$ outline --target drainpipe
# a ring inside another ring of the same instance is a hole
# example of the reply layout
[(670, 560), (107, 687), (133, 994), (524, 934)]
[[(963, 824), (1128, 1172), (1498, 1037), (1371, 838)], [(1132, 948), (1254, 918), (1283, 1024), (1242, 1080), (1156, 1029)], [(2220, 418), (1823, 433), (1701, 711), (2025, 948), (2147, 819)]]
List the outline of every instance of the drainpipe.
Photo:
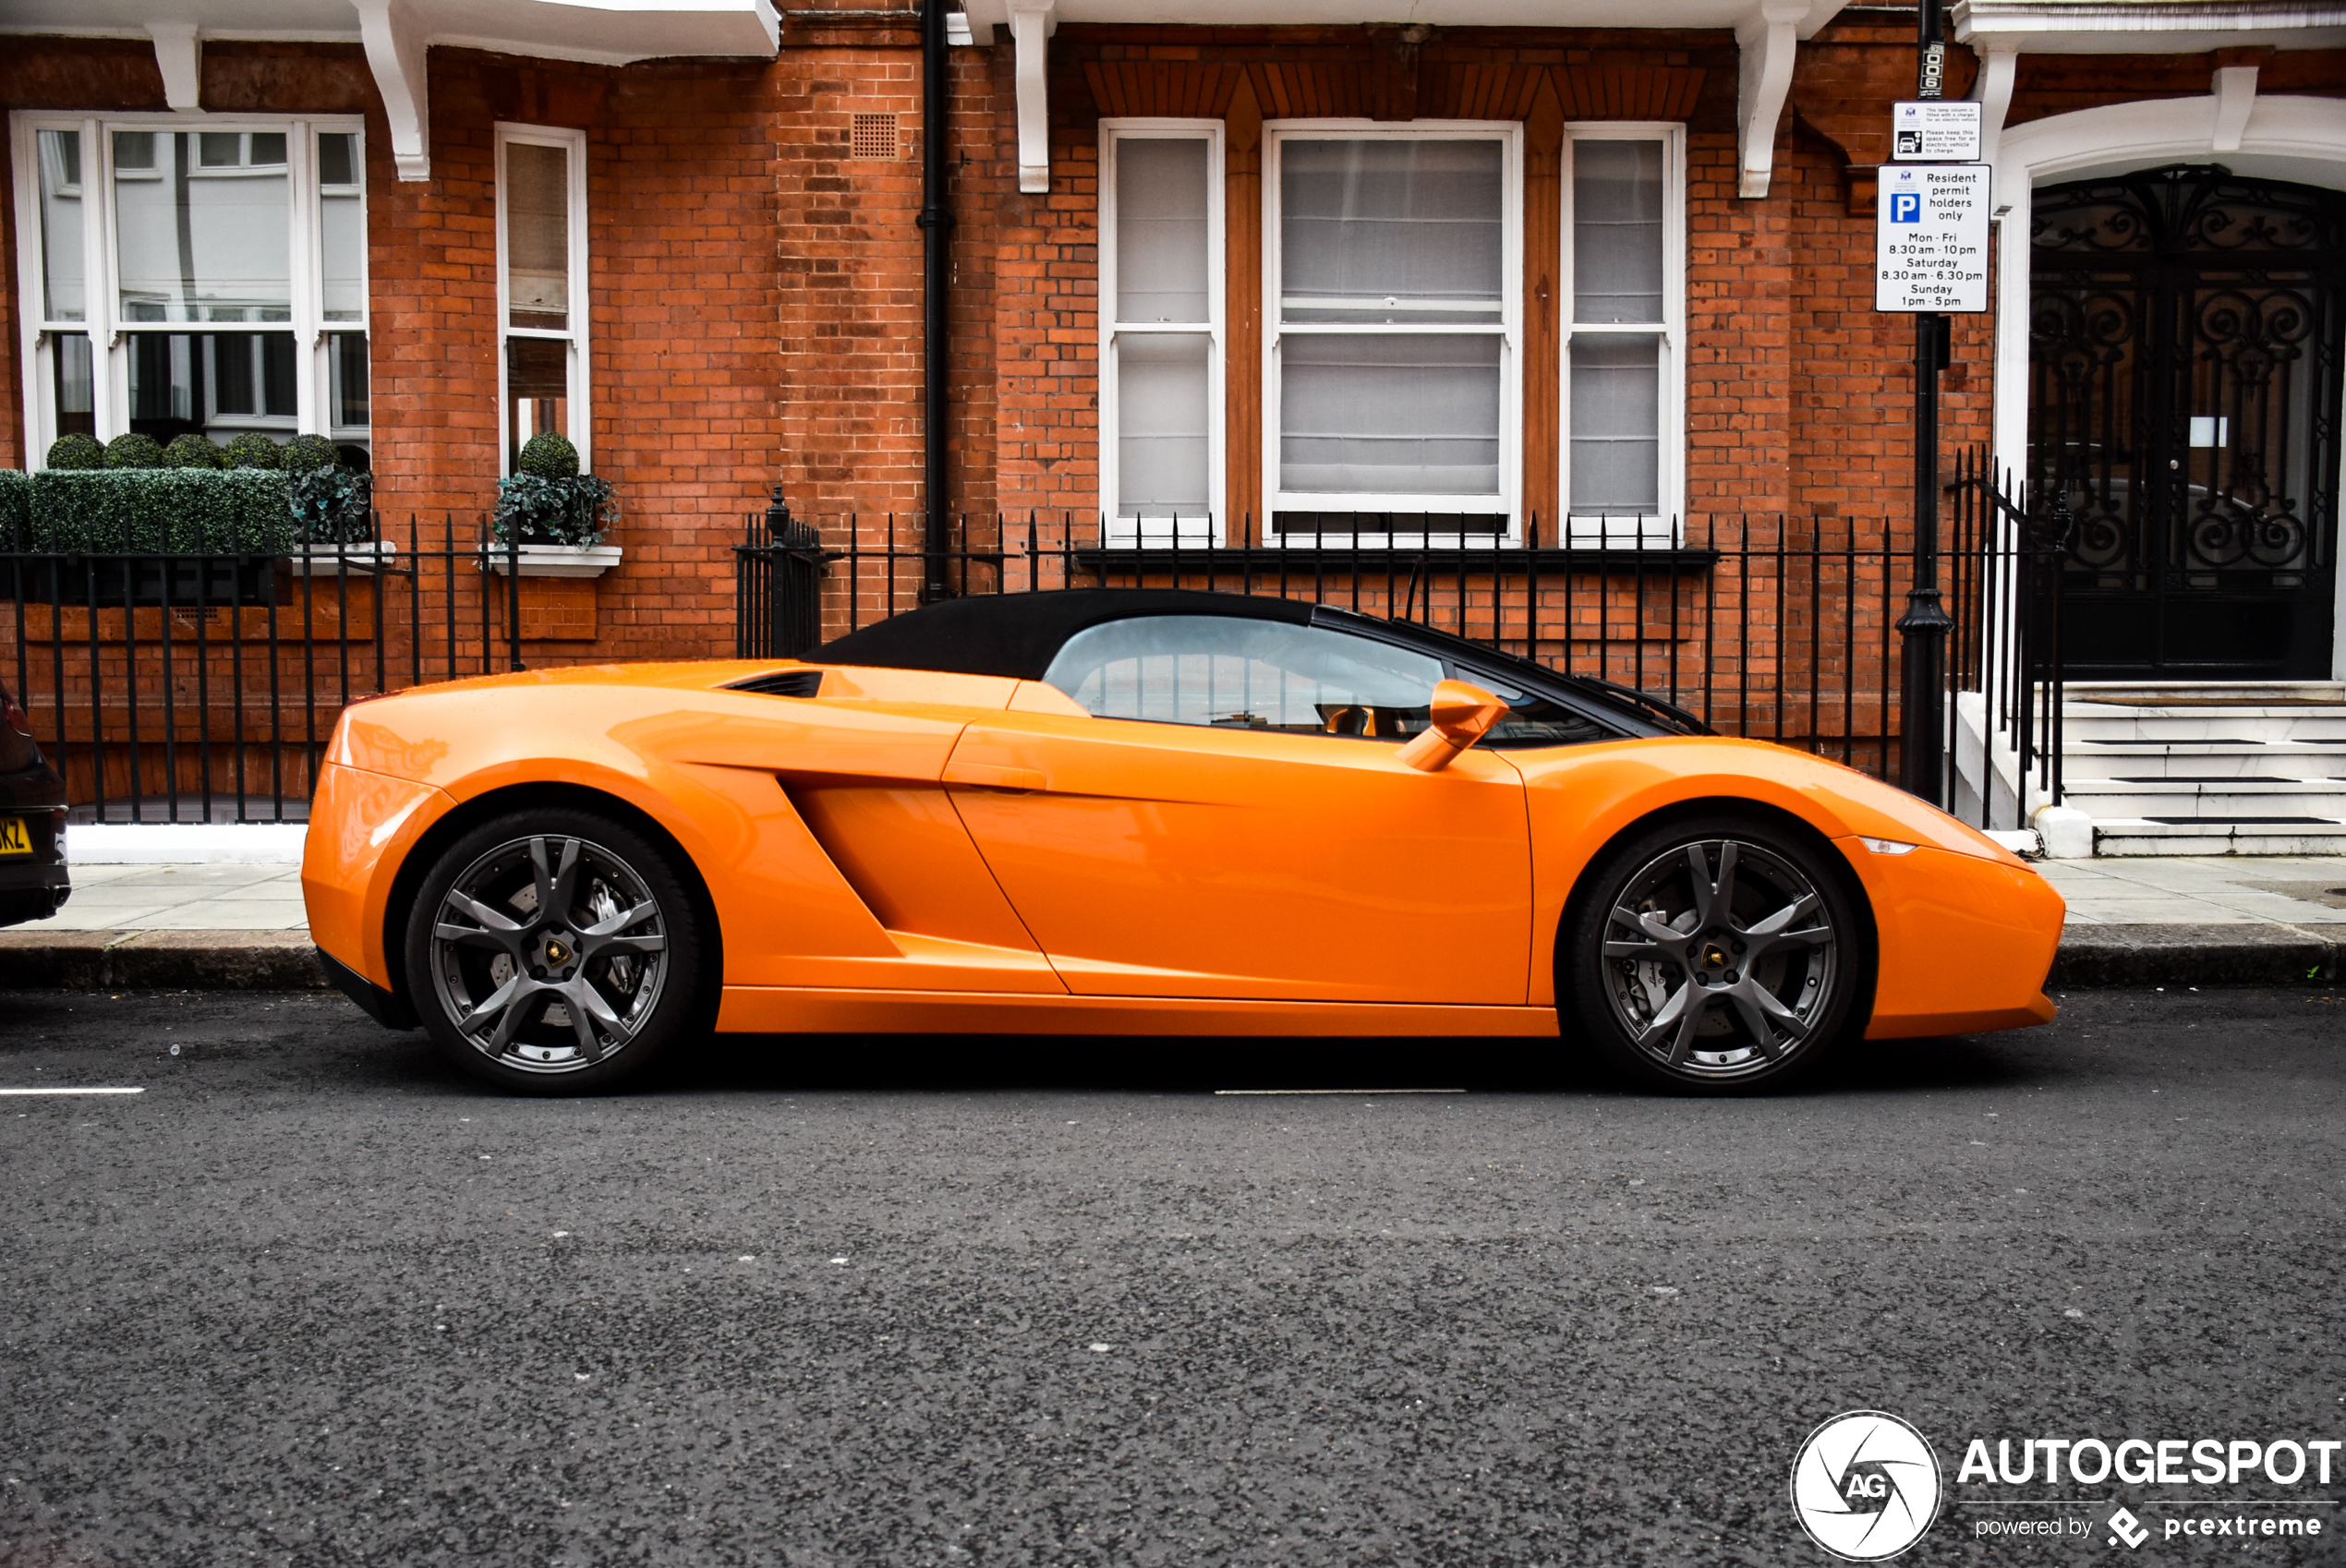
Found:
[(923, 365), (924, 387), (924, 505), (925, 515), (922, 600), (930, 603), (950, 596), (948, 575), (949, 516), (947, 470), (947, 378), (949, 360), (947, 307), (952, 215), (947, 203), (946, 134), (949, 88), (946, 0), (923, 0), (921, 10), (923, 91), (923, 205), (917, 223), (924, 235)]

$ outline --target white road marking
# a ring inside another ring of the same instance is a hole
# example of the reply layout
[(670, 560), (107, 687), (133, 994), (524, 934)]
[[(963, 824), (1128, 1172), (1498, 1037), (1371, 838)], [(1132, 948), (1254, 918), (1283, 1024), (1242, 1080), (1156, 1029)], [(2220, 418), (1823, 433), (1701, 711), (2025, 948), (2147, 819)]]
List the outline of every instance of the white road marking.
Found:
[(1463, 1088), (1393, 1088), (1389, 1089), (1260, 1089), (1218, 1090), (1214, 1092), (1216, 1095), (1227, 1096), (1337, 1095), (1429, 1094), (1454, 1094), (1467, 1092)]
[(136, 1094), (145, 1092), (143, 1087), (61, 1087), (15, 1088), (0, 1087), (0, 1096), (103, 1095)]

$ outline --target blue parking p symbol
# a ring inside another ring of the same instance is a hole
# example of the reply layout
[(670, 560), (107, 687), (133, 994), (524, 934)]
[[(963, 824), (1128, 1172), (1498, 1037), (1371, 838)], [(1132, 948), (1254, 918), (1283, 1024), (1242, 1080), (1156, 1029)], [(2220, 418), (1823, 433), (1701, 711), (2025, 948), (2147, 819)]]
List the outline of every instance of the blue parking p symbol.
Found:
[(1890, 221), (1894, 223), (1920, 223), (1922, 211), (1922, 198), (1920, 192), (1893, 192), (1890, 198)]

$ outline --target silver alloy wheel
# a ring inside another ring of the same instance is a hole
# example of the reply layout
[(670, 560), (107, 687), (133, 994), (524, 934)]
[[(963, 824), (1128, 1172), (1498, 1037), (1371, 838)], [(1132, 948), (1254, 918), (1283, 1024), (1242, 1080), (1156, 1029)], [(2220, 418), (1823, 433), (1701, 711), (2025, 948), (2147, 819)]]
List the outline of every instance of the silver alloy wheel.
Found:
[(1682, 1077), (1716, 1080), (1756, 1075), (1810, 1043), (1831, 1004), (1841, 953), (1828, 910), (1810, 880), (1784, 858), (1747, 839), (1716, 838), (1681, 845), (1655, 857), (1629, 878), (1607, 922), (1602, 967), (1607, 998), (1630, 1040), (1664, 1067)]
[(549, 834), (512, 839), (482, 855), (456, 877), (441, 901), (430, 940), (431, 979), (446, 1016), (467, 1043), (502, 1066), (533, 1073), (557, 1074), (591, 1068), (625, 1046), (653, 1015), (667, 976), (667, 925), (644, 877), (612, 850), (583, 838)]

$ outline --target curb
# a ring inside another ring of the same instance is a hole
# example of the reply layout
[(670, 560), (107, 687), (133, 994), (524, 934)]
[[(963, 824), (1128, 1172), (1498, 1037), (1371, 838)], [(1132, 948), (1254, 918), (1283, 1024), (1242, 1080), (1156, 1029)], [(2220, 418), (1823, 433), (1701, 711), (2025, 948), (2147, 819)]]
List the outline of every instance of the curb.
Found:
[[(321, 990), (332, 985), (307, 931), (107, 931), (47, 933), (0, 930), (0, 990), (74, 989)], [(2047, 987), (2089, 988), (2147, 985), (2326, 983), (2339, 979), (2346, 926), (2335, 937), (2277, 923), (2211, 926), (2112, 924), (2074, 927), (2064, 935)]]
[(2346, 927), (2336, 937), (2285, 924), (2231, 925), (2109, 924), (2073, 927), (2065, 932), (2047, 984), (2082, 988), (2162, 984), (2283, 984), (2328, 983), (2338, 978), (2341, 946), (2346, 946)]
[(42, 933), (24, 930), (0, 931), (0, 989), (95, 989), (308, 990), (331, 987), (308, 930), (264, 931), (149, 930)]

